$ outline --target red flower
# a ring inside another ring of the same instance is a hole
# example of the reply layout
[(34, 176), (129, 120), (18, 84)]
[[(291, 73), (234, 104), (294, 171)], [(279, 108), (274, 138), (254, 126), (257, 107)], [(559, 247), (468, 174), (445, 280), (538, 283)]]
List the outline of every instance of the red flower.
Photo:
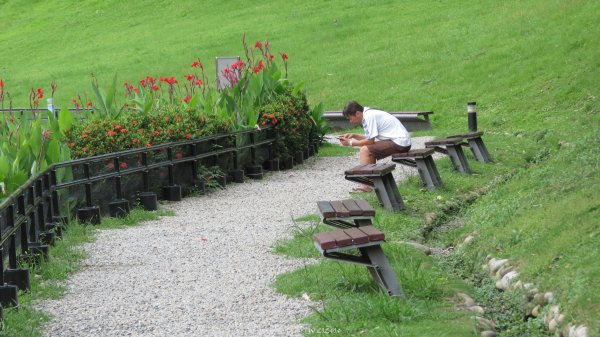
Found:
[(199, 64), (199, 61), (194, 61), (191, 65), (191, 67), (195, 68), (199, 66), (200, 62)]
[(121, 162), (119, 165), (119, 166), (121, 169), (125, 169), (128, 168), (128, 164), (125, 162)]
[(146, 147), (151, 147), (152, 146), (149, 142), (148, 144), (147, 142)]
[(147, 82), (150, 82), (148, 83), (153, 84), (155, 80), (152, 76), (147, 76), (146, 78)]
[(83, 147), (82, 150), (82, 151), (86, 152), (84, 151), (87, 151), (87, 147)]
[(187, 103), (189, 103), (192, 98), (190, 95), (187, 95), (184, 99), (183, 97), (183, 101)]
[(153, 89), (151, 90), (158, 91), (159, 89), (160, 88), (156, 85), (153, 85), (151, 88)]
[(192, 137), (192, 135), (188, 133), (187, 132), (186, 137), (187, 139), (191, 139)]
[(37, 89), (38, 99), (44, 98), (43, 97), (44, 93), (42, 89), (40, 88)]
[(88, 137), (88, 134), (82, 134), (82, 136), (81, 137), (85, 139), (86, 138)]
[(141, 81), (140, 79), (140, 84), (144, 87), (146, 87), (146, 81), (147, 80), (143, 79)]
[(262, 45), (260, 41), (256, 41), (255, 44), (255, 46), (253, 47), (260, 49), (262, 48)]
[(116, 125), (114, 125), (114, 129), (117, 130), (121, 129), (123, 127), (118, 124)]
[(39, 105), (39, 101), (38, 100), (34, 100), (33, 103), (36, 107), (37, 106)]
[(198, 86), (203, 84), (203, 81), (201, 79), (197, 79), (199, 80), (196, 80), (195, 85)]
[(288, 55), (286, 53), (282, 53), (281, 55), (283, 60), (287, 60), (288, 59)]
[(269, 60), (273, 60), (274, 56), (275, 55), (271, 54), (269, 56)]
[(260, 72), (260, 68), (256, 67), (254, 67), (253, 70), (254, 73), (259, 73)]
[(261, 69), (261, 71), (264, 67), (263, 62), (261, 59), (258, 64), (259, 69)]
[(4, 81), (3, 83), (2, 79), (0, 79), (0, 88), (1, 90), (4, 86)]
[(112, 162), (108, 162), (110, 163), (107, 163), (106, 167), (109, 169), (114, 169), (114, 164)]
[(183, 153), (176, 153), (175, 156), (175, 158), (179, 158), (178, 159), (183, 157)]
[(188, 74), (187, 76), (186, 74), (186, 78), (188, 81), (192, 81), (195, 77), (195, 75)]
[(122, 129), (121, 130), (122, 133), (127, 133), (128, 131), (128, 130), (124, 128)]
[(115, 132), (111, 130), (108, 130), (107, 133), (108, 136), (112, 136), (115, 135)]

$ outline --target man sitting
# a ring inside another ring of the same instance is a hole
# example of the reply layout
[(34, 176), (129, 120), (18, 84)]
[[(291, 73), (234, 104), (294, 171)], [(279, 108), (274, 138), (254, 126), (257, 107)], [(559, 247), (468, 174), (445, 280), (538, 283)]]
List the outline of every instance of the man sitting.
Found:
[[(343, 115), (353, 124), (362, 124), (365, 134), (346, 133), (338, 137), (342, 145), (347, 146), (360, 146), (359, 159), (361, 165), (374, 164), (376, 160), (384, 158), (395, 153), (408, 152), (411, 147), (411, 138), (409, 133), (399, 120), (390, 114), (384, 111), (362, 106), (355, 101), (348, 102), (343, 111)], [(371, 191), (371, 187), (365, 185), (352, 189), (354, 193)]]

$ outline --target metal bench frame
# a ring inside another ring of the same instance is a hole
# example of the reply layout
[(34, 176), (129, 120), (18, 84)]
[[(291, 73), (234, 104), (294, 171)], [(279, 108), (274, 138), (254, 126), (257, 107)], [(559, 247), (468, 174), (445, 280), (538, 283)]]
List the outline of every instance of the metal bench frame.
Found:
[[(376, 240), (358, 244), (352, 244), (338, 247), (338, 246), (328, 249), (322, 249), (320, 245), (315, 238), (314, 245), (325, 258), (357, 264), (366, 267), (376, 283), (391, 296), (396, 296), (401, 298), (405, 297), (403, 290), (398, 279), (380, 245), (386, 240)], [(344, 252), (351, 250), (359, 250), (357, 255), (351, 254)]]
[(463, 138), (457, 137), (452, 138), (447, 138), (443, 140), (428, 142), (424, 143), (427, 148), (433, 148), (437, 152), (445, 154), (449, 156), (451, 160), (454, 169), (462, 173), (469, 174), (471, 170), (461, 146), (462, 146)]
[(486, 163), (493, 162), (490, 155), (481, 137), (483, 135), (483, 131), (477, 131), (464, 134), (451, 136), (447, 138), (455, 138), (457, 137), (465, 139), (468, 143), (462, 143), (463, 147), (468, 145), (476, 160), (480, 162)]
[(416, 150), (412, 150), (406, 153), (400, 153), (392, 155), (392, 161), (401, 164), (413, 167), (417, 167), (419, 174), (424, 186), (425, 186), (430, 190), (435, 190), (443, 184), (436, 165), (432, 157), (432, 153), (436, 150), (432, 149), (418, 149)]
[(373, 187), (380, 203), (383, 207), (392, 212), (397, 212), (403, 210), (405, 207), (392, 173), (395, 168), (395, 164), (369, 164), (358, 166), (346, 171), (345, 172), (345, 179)]

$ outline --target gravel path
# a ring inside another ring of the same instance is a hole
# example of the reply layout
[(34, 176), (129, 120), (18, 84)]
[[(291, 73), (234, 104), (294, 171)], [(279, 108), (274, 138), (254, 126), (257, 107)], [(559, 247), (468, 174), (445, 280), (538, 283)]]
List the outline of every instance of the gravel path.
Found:
[[(296, 169), (266, 174), (264, 181), (247, 181), (242, 184), (229, 184), (226, 189), (162, 206), (174, 210), (176, 214), (126, 229), (100, 231), (95, 242), (82, 246), (88, 255), (82, 270), (69, 278), (65, 295), (60, 299), (41, 302), (37, 307), (55, 316), (45, 329), (45, 336), (300, 336), (305, 327), (297, 322), (311, 313), (310, 303), (302, 299), (291, 299), (276, 293), (270, 286), (278, 274), (293, 270), (315, 261), (294, 259), (273, 255), (271, 251), (276, 242), (291, 235), (292, 218), (316, 213), (316, 201), (349, 198), (348, 192), (355, 184), (344, 179), (342, 171), (357, 164), (357, 156), (335, 158), (311, 158)], [(409, 174), (415, 174), (417, 170), (398, 165), (394, 174), (397, 181)], [(423, 138), (416, 138), (413, 147), (422, 147)]]

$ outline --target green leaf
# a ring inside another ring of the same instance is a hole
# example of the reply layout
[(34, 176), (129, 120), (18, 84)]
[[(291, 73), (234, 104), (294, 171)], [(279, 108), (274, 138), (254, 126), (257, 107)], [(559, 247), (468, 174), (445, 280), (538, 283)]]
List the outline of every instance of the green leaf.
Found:
[(58, 141), (59, 140), (53, 139), (46, 144), (46, 151), (45, 156), (48, 160), (51, 163), (55, 163), (60, 161), (60, 145)]
[(64, 134), (64, 131), (70, 129), (73, 124), (73, 116), (71, 112), (71, 111), (66, 108), (64, 108), (60, 110), (58, 117), (58, 126), (61, 133), (62, 134)]
[(4, 176), (2, 177), (10, 176), (11, 170), (11, 166), (10, 166), (8, 158), (5, 156), (0, 156), (0, 175)]

